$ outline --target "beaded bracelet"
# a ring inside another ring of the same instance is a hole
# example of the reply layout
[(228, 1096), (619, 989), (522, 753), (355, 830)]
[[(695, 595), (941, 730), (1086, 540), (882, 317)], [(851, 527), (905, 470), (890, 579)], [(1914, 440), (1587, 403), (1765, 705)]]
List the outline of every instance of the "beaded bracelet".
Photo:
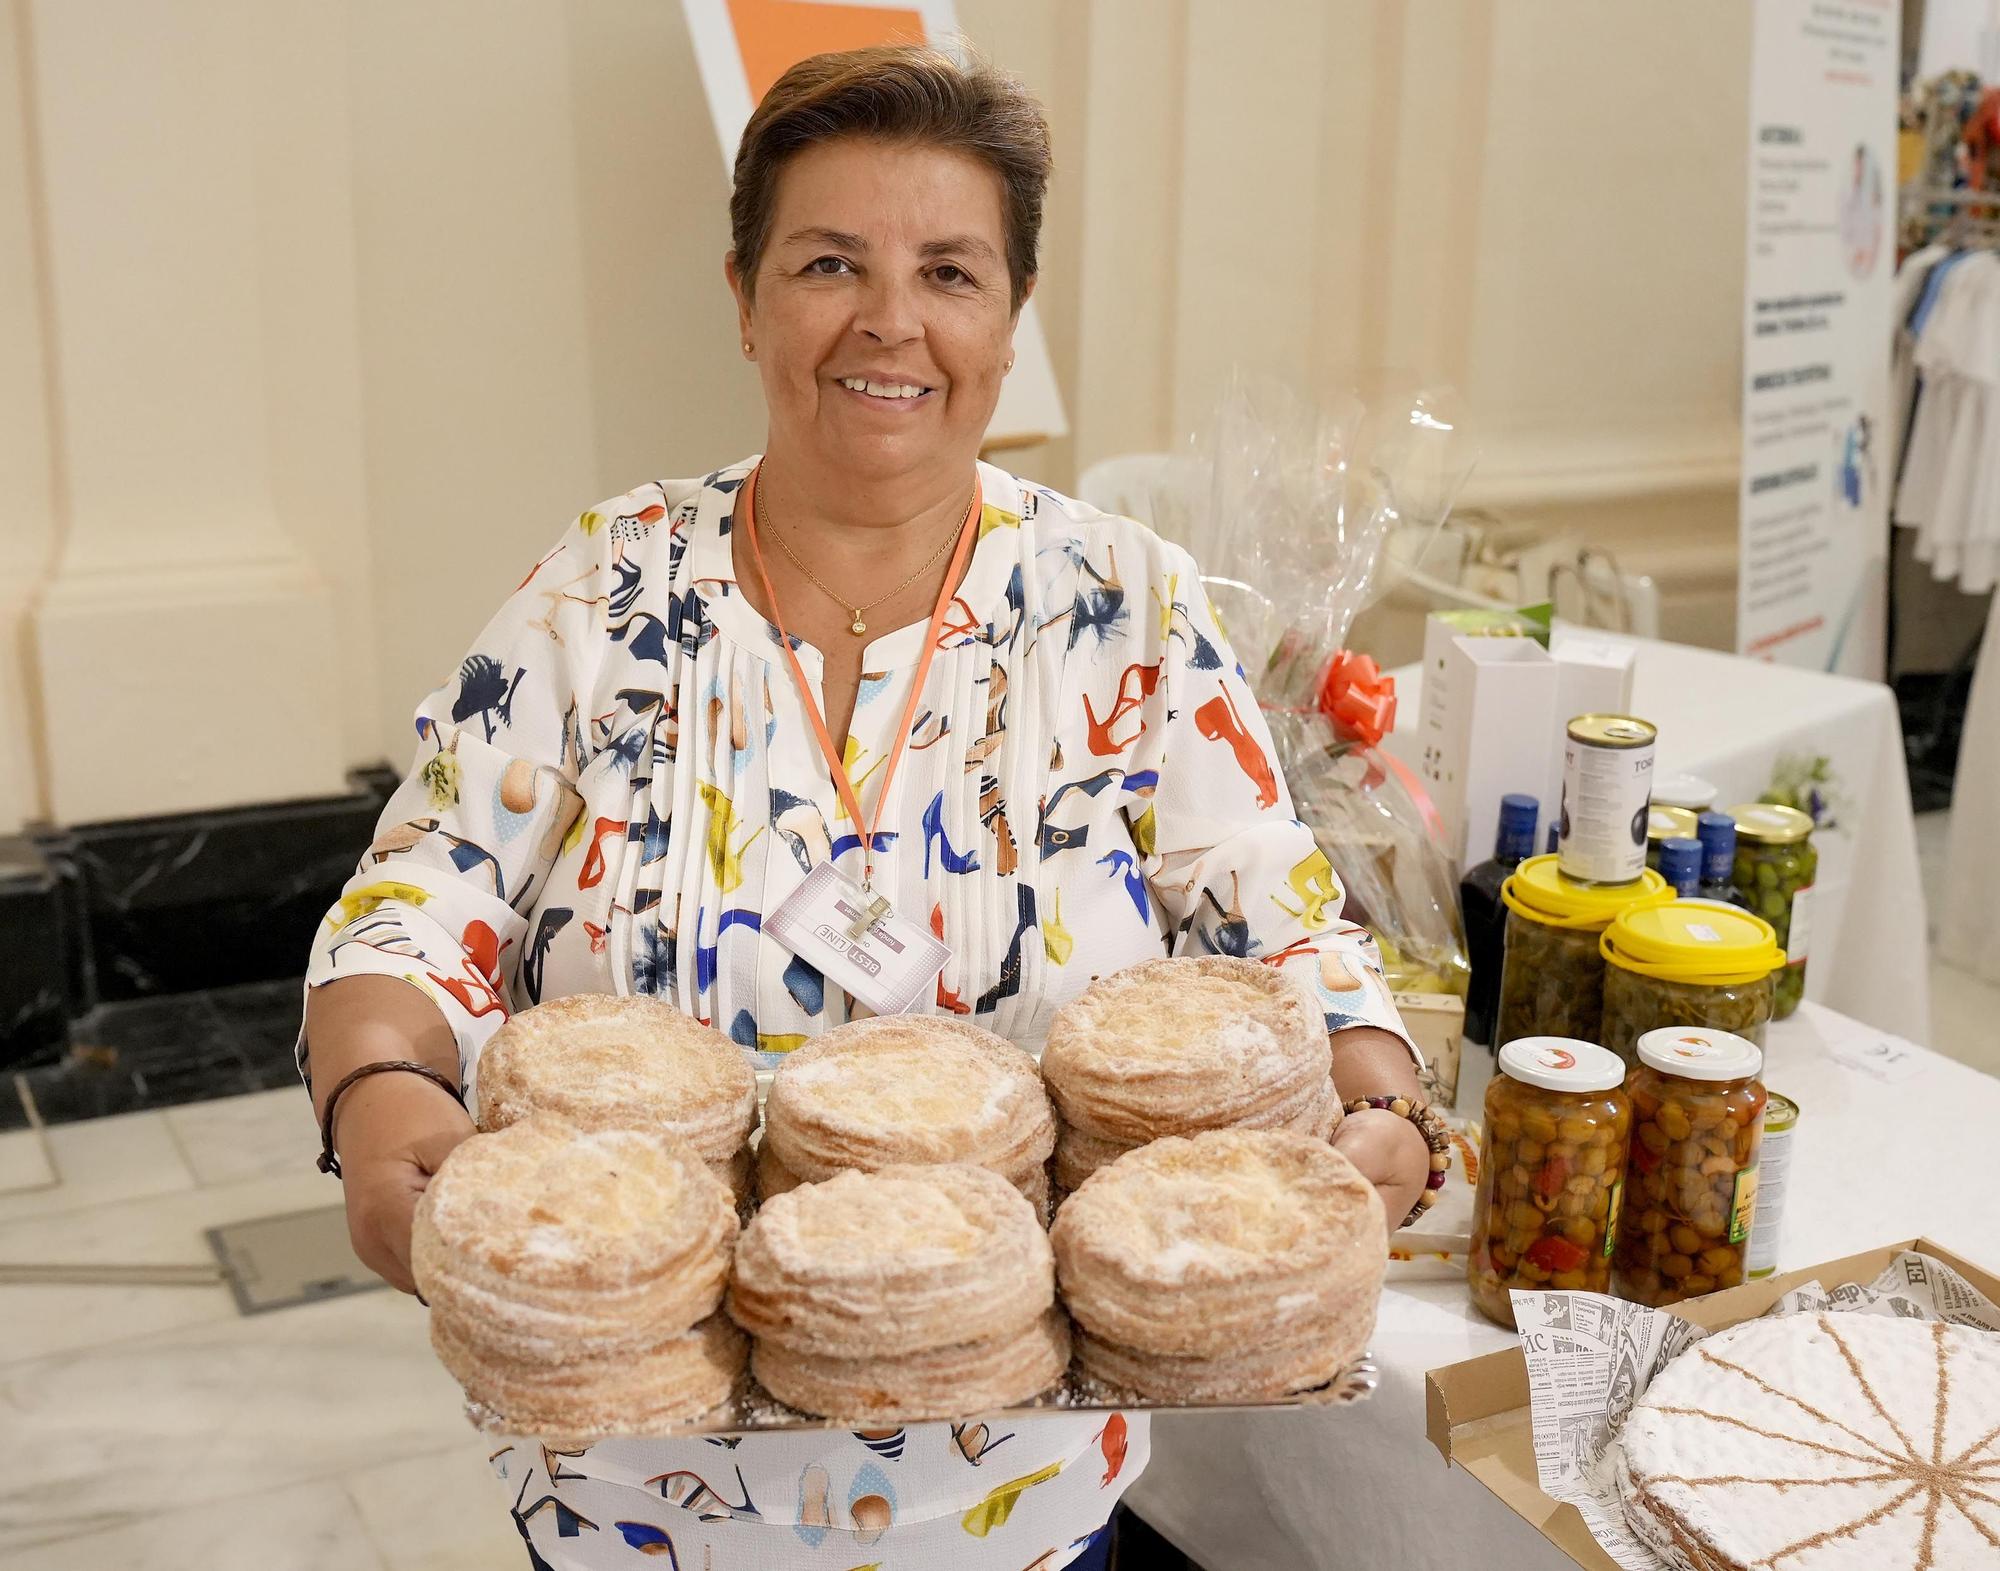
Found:
[(1430, 1152), (1430, 1169), (1425, 1187), (1409, 1214), (1398, 1225), (1398, 1229), (1410, 1226), (1435, 1204), (1444, 1186), (1450, 1161), (1450, 1134), (1441, 1120), (1423, 1101), (1397, 1096), (1373, 1096), (1354, 1099), (1346, 1104), (1345, 1111), (1350, 1114), (1369, 1109), (1388, 1111), (1413, 1123), (1425, 1140)]
[(342, 1177), (341, 1166), (333, 1145), (333, 1130), (336, 1107), (342, 1094), (358, 1080), (378, 1073), (391, 1072), (413, 1073), (432, 1082), (463, 1105), (463, 1094), (445, 1075), (430, 1066), (406, 1060), (369, 1062), (350, 1072), (337, 1083), (327, 1099), (321, 1121), (322, 1151), (318, 1159), (318, 1171), (337, 1177)]

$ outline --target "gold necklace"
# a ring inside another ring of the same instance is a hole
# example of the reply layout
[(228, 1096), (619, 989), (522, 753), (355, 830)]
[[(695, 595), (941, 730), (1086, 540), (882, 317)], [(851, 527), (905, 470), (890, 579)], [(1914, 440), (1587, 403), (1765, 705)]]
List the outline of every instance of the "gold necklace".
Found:
[(868, 631), (864, 614), (901, 593), (934, 568), (956, 541), (965, 521), (947, 535), (929, 559), (893, 589), (866, 604), (856, 605), (824, 583), (793, 549), (771, 519), (767, 504), (761, 497), (758, 504), (766, 519), (773, 523), (770, 532), (793, 564), (823, 593), (837, 604), (851, 611), (850, 632), (858, 638)]

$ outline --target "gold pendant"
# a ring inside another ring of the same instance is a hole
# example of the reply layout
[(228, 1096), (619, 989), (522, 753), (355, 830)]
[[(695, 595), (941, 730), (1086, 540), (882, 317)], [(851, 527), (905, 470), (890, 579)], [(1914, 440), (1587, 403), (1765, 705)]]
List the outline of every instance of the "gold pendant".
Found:
[(851, 632), (857, 636), (863, 635), (867, 630), (866, 625), (862, 618), (861, 610), (857, 608), (853, 613), (853, 620), (851, 626)]

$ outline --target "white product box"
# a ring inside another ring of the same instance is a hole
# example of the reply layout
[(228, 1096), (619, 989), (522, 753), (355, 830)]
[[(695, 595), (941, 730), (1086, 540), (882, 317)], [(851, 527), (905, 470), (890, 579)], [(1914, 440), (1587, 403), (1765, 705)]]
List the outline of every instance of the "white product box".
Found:
[(1635, 649), (1628, 644), (1598, 638), (1559, 627), (1552, 632), (1551, 653), (1556, 670), (1556, 703), (1555, 726), (1550, 745), (1547, 783), (1540, 797), (1543, 807), (1535, 852), (1544, 850), (1547, 826), (1559, 806), (1563, 779), (1563, 744), (1569, 722), (1579, 715), (1594, 713), (1630, 714)]
[(1426, 623), (1417, 768), (1445, 829), (1445, 848), (1458, 870), (1491, 856), (1501, 796), (1514, 791), (1534, 794), (1541, 803), (1544, 824), (1550, 812), (1549, 788), (1552, 753), (1559, 780), (1560, 758), (1553, 741), (1560, 733), (1557, 664), (1534, 638), (1466, 636), (1434, 618)]

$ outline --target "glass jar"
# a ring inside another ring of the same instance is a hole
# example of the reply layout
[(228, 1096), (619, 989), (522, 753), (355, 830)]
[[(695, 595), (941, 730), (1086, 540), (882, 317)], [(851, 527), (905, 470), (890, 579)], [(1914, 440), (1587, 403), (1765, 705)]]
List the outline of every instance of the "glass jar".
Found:
[(1629, 1065), (1635, 1064), (1638, 1040), (1651, 1031), (1676, 1027), (1731, 1032), (1763, 1045), (1765, 1028), (1773, 1013), (1776, 981), (1785, 961), (1770, 924), (1726, 902), (1679, 899), (1671, 903), (1625, 911), (1606, 927), (1599, 945), (1606, 964), (1601, 1042)]
[(1660, 903), (1670, 894), (1663, 878), (1650, 869), (1628, 886), (1585, 885), (1560, 874), (1554, 854), (1523, 861), (1501, 888), (1507, 912), (1499, 1001), (1492, 1038), (1497, 1046), (1522, 1037), (1553, 1036), (1595, 1042), (1601, 1038), (1604, 964), (1599, 948), (1601, 932), (1621, 911), (1640, 901)]
[(1654, 871), (1660, 871), (1663, 843), (1669, 839), (1698, 838), (1698, 814), (1686, 809), (1661, 805), (1656, 798), (1647, 811), (1647, 866)]
[(1511, 1329), (1514, 1325), (1510, 1289), (1548, 1287), (1606, 1292), (1616, 1240), (1631, 1114), (1631, 1103), (1620, 1088), (1626, 1068), (1615, 1056), (1589, 1042), (1537, 1036), (1504, 1045), (1486, 1094), (1479, 1177), (1468, 1263), (1468, 1285), (1473, 1302), (1487, 1317)]
[(1624, 1221), (1615, 1249), (1614, 1292), (1634, 1302), (1657, 1307), (1740, 1284), (1745, 1278), (1748, 1242), (1754, 1215), (1766, 1090), (1759, 1080), (1763, 1052), (1748, 1039), (1724, 1032), (1668, 1030), (1647, 1033), (1638, 1044), (1639, 1066), (1628, 1079), (1633, 1121), (1625, 1183)]
[(1813, 818), (1796, 808), (1757, 802), (1730, 810), (1736, 821), (1737, 845), (1733, 876), (1734, 886), (1745, 907), (1771, 924), (1786, 955), (1785, 972), (1778, 978), (1773, 1019), (1789, 1018), (1802, 1000), (1811, 929), (1811, 905), (1819, 857), (1811, 839)]

